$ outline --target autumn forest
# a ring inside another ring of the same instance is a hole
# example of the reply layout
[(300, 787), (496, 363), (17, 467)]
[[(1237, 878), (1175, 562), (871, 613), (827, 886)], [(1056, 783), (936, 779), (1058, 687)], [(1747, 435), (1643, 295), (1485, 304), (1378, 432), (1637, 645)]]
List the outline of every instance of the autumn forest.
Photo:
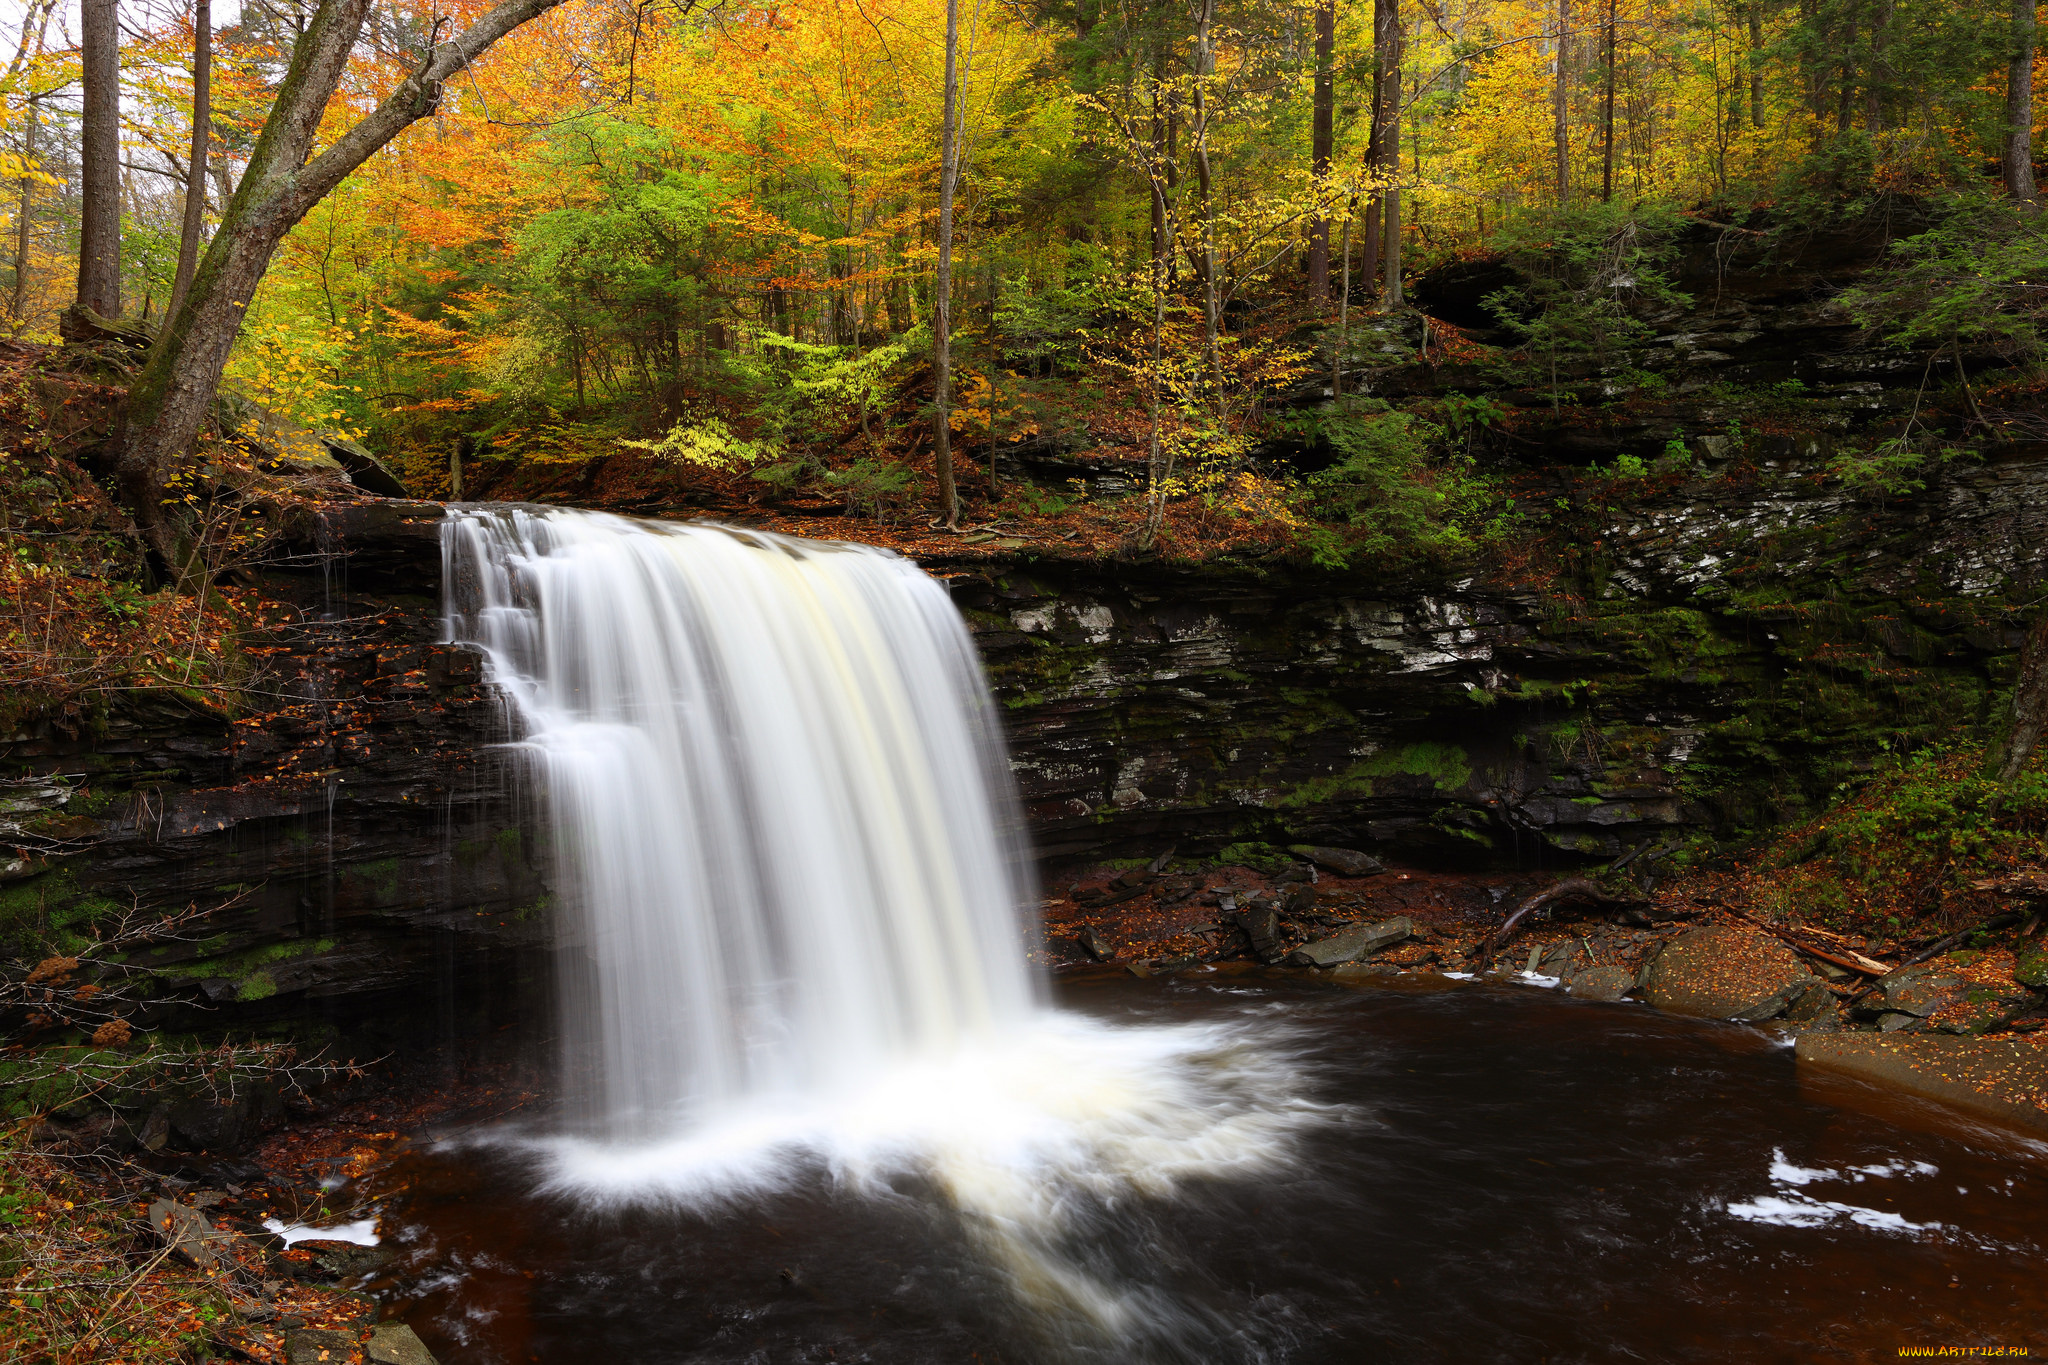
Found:
[[(285, 230), (224, 358), (226, 389), (302, 426), (361, 439), (417, 494), (458, 497), (520, 465), (574, 464), (626, 450), (774, 495), (809, 490), (879, 518), (918, 505), (957, 522), (952, 483), (987, 517), (1008, 505), (989, 452), (1124, 426), (1147, 506), (1126, 529), (1148, 544), (1188, 499), (1266, 531), (1301, 521), (1304, 475), (1260, 457), (1290, 419), (1269, 400), (1331, 368), (1331, 345), (1473, 346), (1452, 327), (1395, 338), (1410, 282), (1452, 262), (1567, 240), (1612, 259), (1606, 302), (1654, 288), (1656, 244), (1701, 223), (1752, 236), (1909, 201), (1923, 217), (2031, 201), (2033, 12), (1960, 1), (1387, 0), (1290, 4), (813, 0), (774, 5), (545, 3), (445, 79), (429, 112), (347, 170)], [(263, 0), (224, 17), (159, 3), (118, 9), (118, 278), (99, 310), (154, 332), (179, 294), (179, 266), (230, 212), (311, 11)], [(54, 338), (91, 236), (76, 21), (50, 0), (29, 0), (5, 77), (7, 319), (17, 338)], [(394, 4), (367, 12), (303, 155), (331, 147), (476, 16)], [(1490, 300), (1524, 345), (1598, 349), (1599, 320), (1560, 321), (1561, 296)], [(1416, 535), (1474, 534), (1474, 490), (1451, 474), (1431, 484)], [(1422, 445), (1380, 423), (1377, 447)]]

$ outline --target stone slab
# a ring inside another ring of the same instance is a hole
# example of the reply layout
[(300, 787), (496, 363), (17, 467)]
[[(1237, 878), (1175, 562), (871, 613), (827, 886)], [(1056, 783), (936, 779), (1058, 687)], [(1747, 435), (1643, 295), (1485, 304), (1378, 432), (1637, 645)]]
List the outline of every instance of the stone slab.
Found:
[(2013, 1122), (2037, 1131), (2048, 1132), (2048, 1042), (1969, 1038), (1937, 1034), (1836, 1033), (1801, 1034), (1795, 1042), (1799, 1062), (1853, 1075), (1963, 1109)]
[(1398, 916), (1382, 922), (1354, 925), (1326, 939), (1304, 945), (1287, 957), (1288, 964), (1299, 966), (1329, 966), (1359, 960), (1371, 952), (1410, 937), (1414, 928), (1412, 920), (1406, 916)]
[(1648, 1003), (1661, 1010), (1687, 1016), (1755, 1022), (1781, 1014), (1818, 981), (1792, 951), (1772, 936), (1746, 926), (1718, 925), (1691, 930), (1672, 942), (1653, 960), (1647, 985)]

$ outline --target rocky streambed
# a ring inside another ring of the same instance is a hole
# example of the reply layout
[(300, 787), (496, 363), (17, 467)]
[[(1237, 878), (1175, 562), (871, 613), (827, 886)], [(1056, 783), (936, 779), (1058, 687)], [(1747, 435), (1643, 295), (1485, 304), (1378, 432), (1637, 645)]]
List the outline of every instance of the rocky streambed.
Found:
[(2017, 946), (1955, 947), (1925, 960), (1897, 950), (1873, 959), (1873, 940), (1814, 928), (1776, 931), (1679, 882), (1620, 909), (1564, 898), (1520, 934), (1503, 939), (1503, 920), (1516, 907), (1555, 892), (1555, 876), (1390, 868), (1357, 851), (1301, 845), (1299, 861), (1279, 867), (1091, 868), (1074, 877), (1046, 903), (1047, 960), (1062, 974), (1202, 975), (1219, 972), (1304, 977), (1354, 985), (1416, 975), (1550, 987), (1580, 1000), (1637, 1003), (1674, 1015), (1756, 1026), (1796, 1042), (1799, 1058), (2037, 1131), (2048, 1131), (2048, 947), (2030, 947), (2039, 919), (2029, 920)]

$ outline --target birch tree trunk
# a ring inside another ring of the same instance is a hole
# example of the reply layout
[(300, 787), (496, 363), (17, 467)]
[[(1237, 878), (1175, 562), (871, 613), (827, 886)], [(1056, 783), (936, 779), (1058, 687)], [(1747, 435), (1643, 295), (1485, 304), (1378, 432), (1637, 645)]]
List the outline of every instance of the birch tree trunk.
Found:
[(362, 30), (370, 0), (322, 0), (293, 46), (291, 61), (237, 188), (194, 273), (188, 294), (168, 320), (130, 392), (126, 430), (115, 470), (125, 501), (165, 572), (185, 584), (195, 565), (187, 527), (163, 503), (167, 480), (188, 461), (212, 407), (228, 355), (250, 302), (283, 235), (352, 171), (411, 124), (435, 111), (445, 82), (500, 38), (562, 0), (505, 0), (456, 37), (441, 43), (382, 103), (318, 156), (308, 159), (319, 125)]

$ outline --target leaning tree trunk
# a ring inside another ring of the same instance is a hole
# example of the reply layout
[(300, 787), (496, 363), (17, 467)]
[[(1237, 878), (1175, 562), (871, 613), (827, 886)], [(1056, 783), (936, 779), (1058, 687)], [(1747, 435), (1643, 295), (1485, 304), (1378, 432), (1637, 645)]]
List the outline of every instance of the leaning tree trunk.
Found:
[(500, 38), (562, 0), (504, 0), (460, 35), (436, 46), (422, 67), (316, 159), (306, 157), (362, 28), (371, 0), (323, 0), (295, 43), (288, 69), (241, 179), (178, 310), (169, 316), (145, 367), (130, 390), (125, 440), (115, 469), (126, 503), (165, 571), (184, 583), (194, 567), (188, 531), (165, 505), (166, 482), (186, 463), (207, 419), (242, 318), (282, 237), (351, 172), (411, 124), (436, 110), (444, 82)]
[(119, 51), (116, 0), (83, 0), (81, 7), (82, 136), (81, 149), (81, 215), (77, 305), (104, 318), (118, 318), (122, 310), (120, 283), (120, 244)]
[(2011, 722), (1997, 776), (2000, 783), (2009, 783), (2019, 776), (2048, 729), (2048, 609), (2043, 609), (2036, 617), (2022, 654), (2015, 690)]
[(2037, 24), (2035, 0), (2012, 0), (2013, 49), (2009, 67), (2007, 99), (2007, 132), (2004, 159), (2005, 176), (2008, 192), (2015, 201), (2032, 206), (2037, 200), (2032, 161), (2033, 88), (2032, 69), (2037, 43)]

